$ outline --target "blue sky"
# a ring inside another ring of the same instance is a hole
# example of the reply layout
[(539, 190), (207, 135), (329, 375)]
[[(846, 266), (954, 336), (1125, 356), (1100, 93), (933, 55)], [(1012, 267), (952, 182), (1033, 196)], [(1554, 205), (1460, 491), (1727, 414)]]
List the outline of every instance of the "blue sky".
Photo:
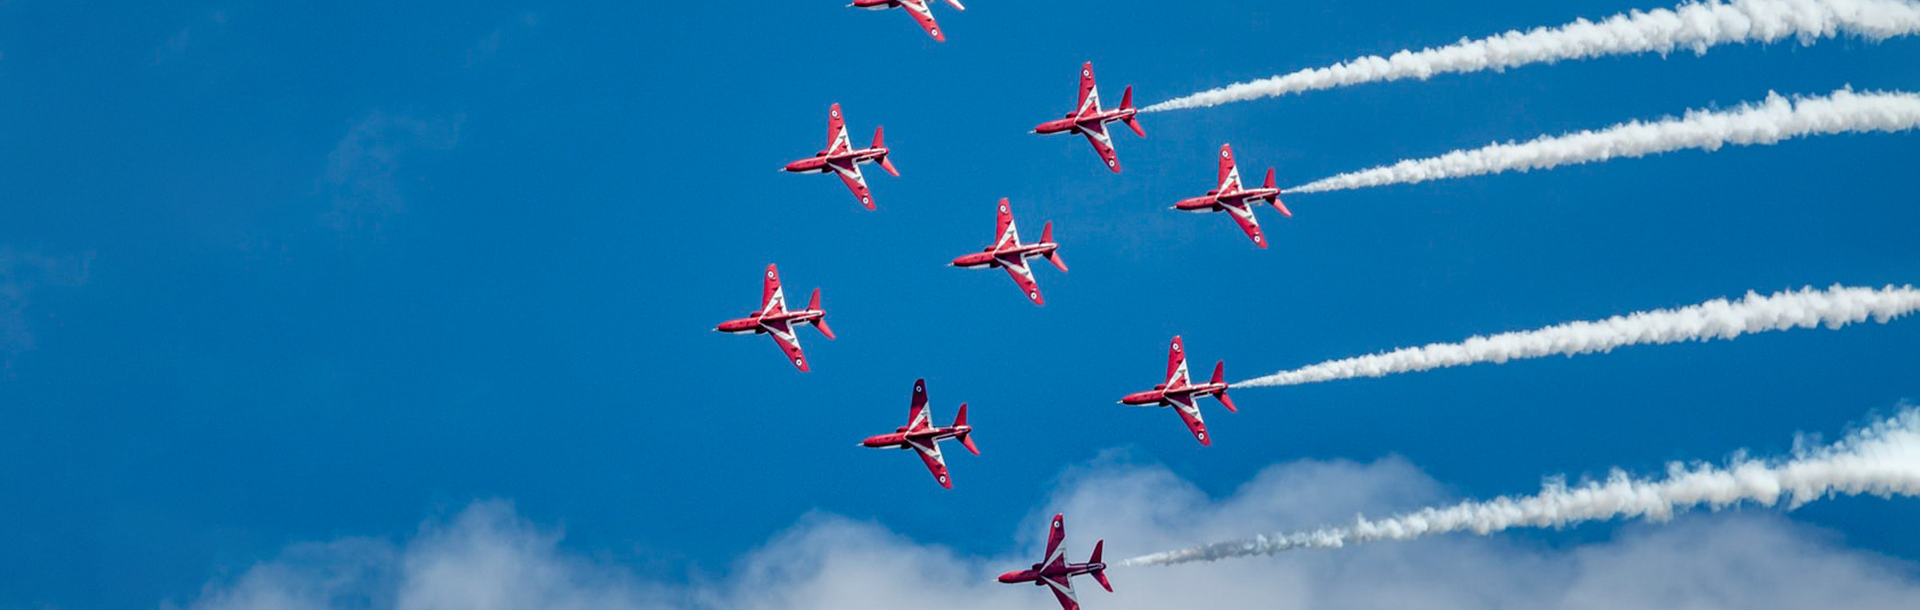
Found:
[[(1293, 219), (1261, 212), (1272, 248), (1255, 251), (1227, 219), (1165, 209), (1212, 186), (1214, 151), (1229, 141), (1249, 176), (1274, 164), (1285, 184), (1464, 147), (1833, 88), (1920, 90), (1920, 39), (1719, 47), (1704, 55), (1630, 56), (1341, 89), (1141, 118), (1149, 137), (1115, 136), (1125, 173), (1110, 176), (1082, 140), (1025, 133), (1072, 107), (1077, 66), (1092, 60), (1109, 102), (1128, 84), (1143, 105), (1244, 79), (1661, 3), (1490, 1), (1467, 6), (1386, 0), (1322, 3), (972, 3), (965, 13), (935, 7), (949, 42), (933, 43), (903, 13), (848, 10), (831, 1), (730, 5), (675, 3), (119, 3), (113, 6), (14, 0), (0, 10), (0, 506), (0, 609), (188, 606), (299, 544), (363, 538), (405, 545), (500, 499), (533, 530), (564, 533), (551, 552), (668, 585), (724, 578), (823, 519), (976, 558), (1029, 552), (1043, 517), (1113, 471), (1159, 473), (1205, 499), (1232, 499), (1266, 471), (1380, 463), (1352, 476), (1416, 482), (1431, 499), (1532, 492), (1544, 476), (1787, 450), (1796, 430), (1837, 434), (1920, 393), (1920, 324), (1910, 320), (1303, 386), (1236, 391), (1240, 414), (1206, 408), (1216, 444), (1199, 448), (1170, 412), (1116, 407), (1118, 396), (1157, 383), (1167, 338), (1180, 333), (1197, 360), (1225, 359), (1232, 379), (1373, 351), (1798, 286), (1907, 284), (1920, 277), (1915, 134), (1846, 135), (1503, 175), (1287, 198)], [(1821, 503), (1789, 514), (1702, 519), (1703, 536), (1749, 526), (1839, 555), (1885, 560), (1910, 584), (1920, 552), (1915, 500), (1864, 498)], [(794, 295), (821, 286), (836, 342), (802, 331), (814, 373), (795, 373), (769, 341), (709, 332), (757, 304), (758, 272), (774, 262)], [(911, 382), (925, 376), (940, 422), (965, 400), (984, 456), (948, 451), (956, 488), (942, 491), (910, 455), (855, 448), (857, 440), (904, 423)], [(1000, 196), (1032, 236), (1050, 219), (1072, 273), (1038, 269), (1048, 306), (1031, 307), (1000, 272), (945, 269), (944, 262), (988, 243)], [(841, 103), (857, 143), (882, 124), (902, 177), (868, 172), (880, 211), (862, 211), (835, 179), (773, 171), (822, 147), (827, 105)], [(1641, 525), (1510, 533), (1471, 552), (1555, 558), (1658, 534)], [(1326, 519), (1409, 504), (1363, 494), (1326, 507)], [(1159, 551), (1109, 535), (1109, 553)], [(1077, 553), (1102, 533), (1076, 529)]]

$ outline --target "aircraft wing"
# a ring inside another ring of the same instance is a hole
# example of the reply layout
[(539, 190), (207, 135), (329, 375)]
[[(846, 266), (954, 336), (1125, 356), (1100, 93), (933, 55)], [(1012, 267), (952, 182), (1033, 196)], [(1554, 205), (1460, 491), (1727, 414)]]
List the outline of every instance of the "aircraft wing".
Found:
[(1083, 64), (1076, 108), (1076, 114), (1085, 114), (1090, 110), (1098, 111), (1100, 107), (1095, 79), (1091, 67), (1090, 61)]
[(1231, 216), (1257, 247), (1266, 248), (1267, 244), (1250, 205), (1244, 200), (1231, 202), (1221, 199), (1220, 204)]
[(1044, 300), (1040, 293), (1031, 268), (1025, 259), (1017, 255), (996, 257), (1026, 296), (1037, 305), (1044, 305)]
[(772, 322), (761, 322), (762, 326), (781, 348), (791, 362), (802, 372), (806, 372), (810, 369), (804, 357), (797, 335), (789, 322), (781, 320)]
[(937, 41), (945, 42), (944, 36), (941, 32), (925, 0), (899, 0), (900, 5), (915, 19), (924, 30)]
[(831, 161), (826, 165), (839, 176), (864, 207), (870, 210), (876, 209), (875, 205), (864, 177), (855, 163), (851, 161), (837, 162)]
[(1058, 581), (1045, 577), (1041, 577), (1041, 581), (1045, 583), (1053, 592), (1064, 610), (1080, 610), (1076, 595), (1072, 587), (1070, 578), (1064, 578)]
[(776, 266), (771, 263), (766, 270), (763, 284), (762, 315), (783, 313), (785, 309), (785, 302)]
[(920, 441), (909, 440), (909, 444), (915, 449), (936, 480), (942, 487), (952, 489), (947, 467), (936, 442), (932, 441), (925, 441), (925, 445)]
[[(1040, 564), (1044, 567), (1067, 561), (1062, 544), (1065, 537), (1063, 514), (1056, 514), (1050, 526), (1045, 558)], [(1067, 590), (1071, 592), (1070, 581), (1067, 586)]]
[(1002, 198), (998, 204), (995, 248), (1019, 245), (1016, 226), (1012, 216), (1007, 198)]
[(1222, 144), (1218, 165), (1218, 193), (1231, 193), (1242, 189), (1242, 185), (1235, 161), (1233, 159), (1229, 144)]
[(1171, 403), (1191, 432), (1202, 445), (1210, 445), (1207, 431), (1194, 397), (1189, 394), (1171, 394), (1164, 396), (1166, 400)]
[(839, 104), (835, 103), (830, 107), (829, 126), (829, 145), (826, 152), (831, 155), (845, 152), (851, 149), (850, 139)]
[(1104, 123), (1096, 123), (1084, 126), (1083, 133), (1109, 168), (1115, 172), (1121, 172), (1116, 153), (1111, 141), (1111, 136)]
[(927, 407), (928, 399), (924, 379), (918, 379), (915, 383), (910, 412), (909, 421), (906, 428), (908, 432), (925, 430), (931, 427), (931, 416)]
[(1167, 369), (1167, 378), (1166, 389), (1175, 389), (1189, 385), (1189, 372), (1181, 338), (1176, 335), (1170, 347)]

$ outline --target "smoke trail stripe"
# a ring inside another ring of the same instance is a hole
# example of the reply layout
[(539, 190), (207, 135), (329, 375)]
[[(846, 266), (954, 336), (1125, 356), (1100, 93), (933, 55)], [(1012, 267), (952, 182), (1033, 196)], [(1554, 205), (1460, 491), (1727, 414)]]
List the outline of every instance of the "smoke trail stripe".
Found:
[(1560, 478), (1548, 479), (1539, 494), (1435, 507), (1380, 520), (1359, 517), (1351, 525), (1261, 536), (1139, 556), (1115, 564), (1121, 566), (1155, 566), (1274, 554), (1292, 550), (1337, 548), (1347, 545), (1389, 540), (1405, 540), (1462, 531), (1485, 535), (1517, 527), (1555, 527), (1590, 521), (1632, 517), (1662, 522), (1697, 506), (1718, 510), (1747, 503), (1791, 509), (1834, 495), (1920, 496), (1920, 411), (1908, 407), (1829, 446), (1796, 450), (1790, 460), (1757, 460), (1738, 454), (1726, 465), (1669, 463), (1664, 479), (1636, 478), (1616, 469), (1604, 480), (1569, 486)]
[(1709, 47), (1740, 42), (1772, 43), (1792, 37), (1804, 45), (1846, 34), (1873, 42), (1920, 32), (1920, 3), (1898, 0), (1711, 0), (1685, 3), (1673, 8), (1617, 14), (1595, 23), (1582, 19), (1557, 27), (1540, 27), (1526, 32), (1510, 31), (1499, 35), (1416, 51), (1404, 50), (1387, 57), (1365, 56), (1327, 67), (1314, 68), (1197, 93), (1141, 108), (1142, 113), (1203, 107), (1357, 84), (1414, 78), (1424, 80), (1436, 74), (1501, 70), (1531, 64), (1614, 55), (1656, 52), (1664, 55), (1684, 48), (1703, 55)]
[(1920, 95), (1903, 92), (1856, 92), (1846, 88), (1823, 97), (1800, 97), (1791, 100), (1771, 91), (1765, 101), (1722, 111), (1690, 110), (1682, 117), (1650, 122), (1635, 121), (1602, 129), (1539, 138), (1523, 143), (1508, 142), (1475, 149), (1453, 151), (1437, 157), (1401, 161), (1392, 165), (1345, 173), (1286, 190), (1297, 193), (1334, 191), (1514, 171), (1525, 171), (1620, 158), (1631, 158), (1685, 149), (1715, 150), (1724, 145), (1769, 145), (1791, 138), (1852, 132), (1895, 132), (1920, 128)]
[(1621, 346), (1729, 339), (1750, 333), (1822, 326), (1833, 329), (1871, 319), (1881, 324), (1920, 311), (1920, 291), (1911, 286), (1876, 288), (1834, 286), (1818, 292), (1810, 287), (1763, 296), (1751, 291), (1740, 301), (1719, 299), (1681, 308), (1638, 312), (1597, 321), (1577, 321), (1538, 329), (1472, 337), (1461, 343), (1438, 343), (1321, 363), (1239, 382), (1234, 387), (1280, 386), (1413, 372), (1485, 362), (1504, 363), (1508, 360), (1605, 352)]

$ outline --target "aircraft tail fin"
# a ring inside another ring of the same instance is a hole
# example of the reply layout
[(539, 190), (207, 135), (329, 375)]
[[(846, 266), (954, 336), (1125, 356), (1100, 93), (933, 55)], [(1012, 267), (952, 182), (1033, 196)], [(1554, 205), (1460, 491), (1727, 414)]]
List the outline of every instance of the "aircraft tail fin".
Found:
[[(823, 335), (830, 339), (835, 339), (836, 337), (824, 320), (824, 315), (822, 317), (814, 319), (812, 323)], [(808, 311), (823, 311), (821, 308), (821, 289), (815, 288), (808, 306)]]
[[(1124, 119), (1124, 123), (1139, 136), (1145, 139), (1146, 135), (1143, 128), (1135, 116), (1129, 115)], [(1121, 103), (1119, 108), (1125, 110), (1135, 109), (1132, 102), (1132, 87), (1128, 86), (1124, 91)]]
[[(963, 446), (975, 455), (979, 455), (980, 451), (971, 439), (971, 428), (958, 434), (956, 437)], [(959, 408), (953, 426), (956, 427), (967, 426), (967, 403), (962, 403)]]
[(1270, 167), (1267, 172), (1263, 187), (1270, 189), (1276, 189), (1276, 193), (1269, 198), (1269, 203), (1277, 210), (1287, 217), (1293, 216), (1290, 211), (1280, 199), (1277, 190), (1275, 179), (1275, 169)]
[[(1068, 269), (1063, 260), (1059, 255), (1057, 249), (1048, 251), (1044, 256), (1047, 260), (1063, 272), (1067, 272)], [(1054, 244), (1051, 221), (1049, 221), (1043, 225), (1043, 232), (1039, 243), (1046, 244)]]
[[(1094, 570), (1091, 574), (1101, 586), (1110, 592), (1114, 591), (1105, 574), (1104, 566), (1102, 569)], [(1097, 564), (1102, 563), (1102, 555), (1104, 540), (1097, 541), (1092, 554), (1089, 559), (1089, 563), (1093, 563)]]
[[(878, 164), (891, 175), (898, 177), (899, 173), (895, 167), (890, 161), (887, 155), (883, 154), (878, 159)], [(883, 127), (876, 127), (872, 148), (885, 148), (883, 133)]]
[[(1222, 389), (1214, 395), (1230, 412), (1237, 412), (1237, 408), (1233, 403), (1227, 393), (1226, 389)], [(1224, 360), (1217, 362), (1212, 376), (1211, 383), (1216, 384), (1225, 384), (1224, 371)]]

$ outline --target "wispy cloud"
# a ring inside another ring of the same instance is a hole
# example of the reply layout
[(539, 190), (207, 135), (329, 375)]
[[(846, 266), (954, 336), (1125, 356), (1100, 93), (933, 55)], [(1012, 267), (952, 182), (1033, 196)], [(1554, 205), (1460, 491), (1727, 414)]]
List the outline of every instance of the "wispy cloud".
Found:
[(164, 64), (176, 60), (185, 55), (195, 39), (197, 33), (205, 30), (210, 26), (216, 29), (226, 24), (228, 17), (224, 11), (214, 11), (184, 27), (170, 37), (154, 50), (154, 58), (151, 64), (156, 65)]
[(532, 31), (540, 23), (537, 14), (529, 12), (518, 16), (506, 24), (496, 29), (480, 40), (467, 50), (465, 63), (461, 67), (470, 68), (475, 67), (495, 57), (506, 41)]
[(0, 247), (0, 352), (6, 365), (10, 367), (15, 356), (36, 346), (28, 314), (32, 293), (41, 286), (70, 287), (81, 287), (87, 282), (94, 253), (90, 252), (79, 255), (49, 255), (37, 252), (18, 251), (10, 247)]
[[(430, 522), (404, 543), (361, 538), (297, 546), (232, 578), (212, 582), (185, 606), (193, 610), (447, 609), (762, 610), (892, 610), (907, 606), (929, 610), (1057, 610), (1056, 601), (1042, 589), (993, 583), (992, 574), (1029, 564), (1038, 555), (1044, 515), (1063, 509), (1068, 517), (1068, 554), (1082, 560), (1099, 538), (1112, 557), (1258, 528), (1298, 527), (1361, 510), (1396, 510), (1440, 498), (1442, 486), (1400, 459), (1367, 463), (1301, 461), (1270, 467), (1226, 498), (1213, 498), (1160, 466), (1101, 465), (1076, 469), (1047, 508), (1015, 523), (955, 522), (954, 536), (1012, 537), (1021, 547), (996, 556), (975, 556), (900, 536), (876, 524), (815, 513), (734, 563), (724, 576), (671, 583), (648, 581), (619, 563), (569, 551), (558, 531), (527, 522), (502, 501), (478, 502), (450, 520)], [(1337, 553), (1255, 558), (1238, 562), (1110, 571), (1115, 594), (1083, 583), (1079, 594), (1089, 610), (1160, 610), (1171, 607), (1362, 609), (1544, 608), (1551, 610), (1658, 607), (1742, 610), (1821, 607), (1877, 610), (1907, 608), (1920, 594), (1912, 566), (1835, 545), (1838, 538), (1771, 513), (1696, 516), (1659, 528), (1631, 527), (1611, 540), (1554, 549), (1482, 538), (1437, 538), (1413, 544), (1360, 547)]]
[(329, 156), (328, 167), (322, 182), (332, 199), (333, 209), (322, 216), (322, 224), (340, 231), (378, 230), (389, 216), (407, 211), (402, 188), (396, 178), (401, 158), (413, 150), (449, 150), (457, 144), (463, 116), (438, 119), (425, 119), (374, 110), (354, 123)]

